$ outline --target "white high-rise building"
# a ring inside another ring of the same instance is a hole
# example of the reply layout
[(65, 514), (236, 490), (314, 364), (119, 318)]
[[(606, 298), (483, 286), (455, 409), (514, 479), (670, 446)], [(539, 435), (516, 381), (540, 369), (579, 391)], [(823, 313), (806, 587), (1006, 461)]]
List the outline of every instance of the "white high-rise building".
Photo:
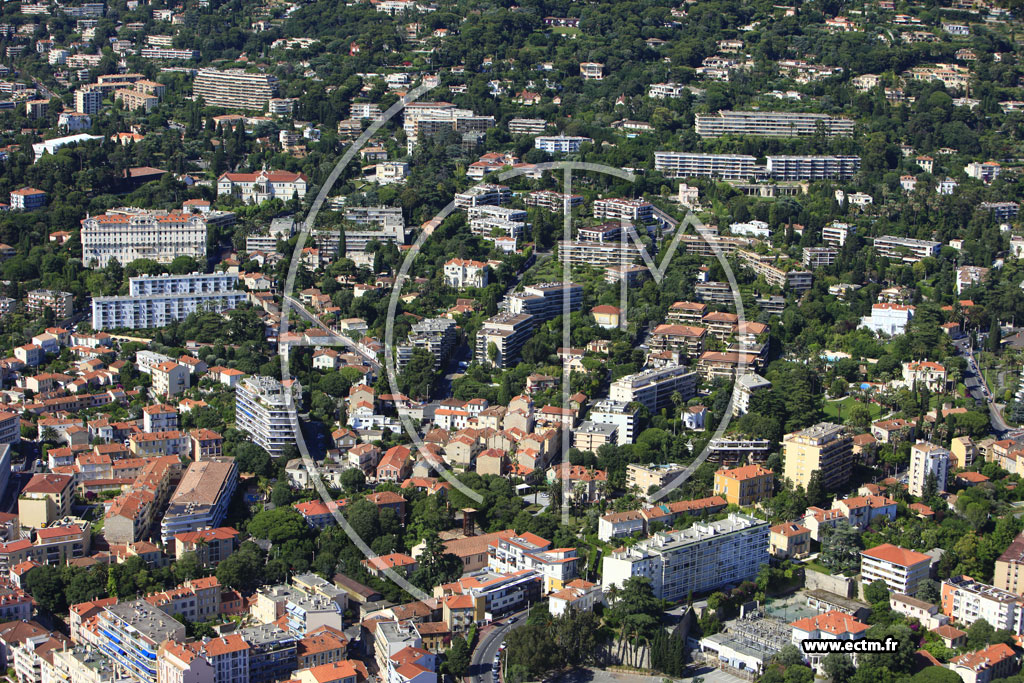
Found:
[(613, 585), (621, 588), (629, 577), (642, 576), (650, 579), (655, 597), (672, 601), (684, 599), (691, 594), (710, 592), (726, 585), (736, 585), (757, 575), (761, 567), (769, 562), (768, 551), (769, 526), (767, 522), (744, 514), (730, 514), (727, 519), (708, 523), (698, 523), (685, 530), (661, 532), (633, 546), (610, 553), (603, 559), (602, 588), (606, 591)]
[(243, 379), (236, 387), (236, 425), (239, 430), (249, 435), (253, 442), (265, 449), (272, 456), (281, 456), (286, 446), (295, 443), (298, 420), (296, 411), (301, 398), (301, 387), (296, 380), (279, 381), (271, 377), (254, 376)]
[(946, 487), (949, 469), (950, 451), (946, 449), (929, 442), (924, 441), (914, 444), (911, 449), (911, 459), (908, 484), (908, 489), (912, 496), (922, 496), (929, 475), (934, 476), (938, 491), (944, 491)]
[(95, 267), (105, 268), (113, 258), (123, 265), (138, 259), (149, 259), (162, 263), (169, 263), (179, 256), (189, 256), (200, 261), (206, 258), (207, 222), (204, 216), (197, 214), (138, 210), (90, 216), (81, 221), (82, 262), (88, 267), (95, 263)]

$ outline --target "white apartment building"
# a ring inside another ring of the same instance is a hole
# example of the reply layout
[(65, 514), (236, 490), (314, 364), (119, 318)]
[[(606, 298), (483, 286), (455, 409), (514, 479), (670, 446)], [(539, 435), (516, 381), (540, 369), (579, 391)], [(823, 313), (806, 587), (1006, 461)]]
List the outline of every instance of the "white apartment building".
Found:
[(589, 418), (593, 423), (615, 425), (617, 444), (622, 445), (633, 443), (635, 436), (635, 427), (638, 411), (630, 409), (628, 403), (611, 399), (600, 399), (592, 405)]
[(1024, 598), (1018, 595), (991, 585), (981, 583), (966, 576), (955, 576), (943, 581), (941, 588), (941, 600), (942, 612), (951, 619), (964, 625), (969, 626), (979, 620), (983, 619), (996, 629), (1007, 629), (1017, 636), (1024, 635)]
[(913, 596), (916, 593), (920, 582), (928, 577), (931, 559), (928, 555), (890, 544), (883, 544), (861, 552), (861, 567), (862, 585), (867, 585), (879, 580), (884, 581), (890, 591)]
[(594, 218), (601, 220), (618, 220), (636, 223), (645, 223), (653, 221), (653, 205), (645, 200), (639, 199), (611, 198), (594, 200), (593, 211)]
[(270, 377), (254, 376), (243, 379), (236, 387), (236, 427), (251, 437), (253, 442), (265, 449), (272, 456), (280, 456), (287, 445), (295, 443), (298, 424), (296, 410), (301, 398), (301, 387), (294, 379), (282, 382)]
[(455, 195), (454, 200), (456, 208), (469, 209), (475, 207), (481, 207), (486, 205), (497, 206), (510, 202), (513, 194), (508, 186), (485, 183), (470, 187), (467, 191)]
[(512, 314), (527, 314), (533, 316), (536, 323), (552, 319), (564, 313), (567, 308), (569, 312), (581, 310), (583, 296), (583, 289), (581, 285), (568, 282), (556, 282), (552, 283), (540, 283), (524, 287), (522, 291), (513, 293), (507, 297), (508, 309)]
[(889, 303), (877, 303), (872, 305), (872, 312), (870, 316), (862, 317), (859, 327), (863, 327), (871, 330), (876, 333), (883, 333), (891, 336), (903, 333), (915, 310), (913, 306)]
[(465, 287), (474, 287), (479, 288), (486, 287), (488, 283), (487, 266), (485, 262), (464, 259), (454, 258), (444, 264), (444, 279), (447, 286), (461, 289)]
[(802, 251), (802, 262), (804, 266), (814, 269), (825, 267), (833, 265), (838, 257), (838, 249), (831, 247), (804, 247)]
[(393, 242), (400, 245), (405, 243), (406, 239), (405, 221), (400, 207), (374, 206), (364, 207), (346, 207), (344, 214), (346, 220), (367, 228), (360, 230), (345, 227), (345, 234), (346, 254), (361, 253), (365, 251), (367, 245), (372, 241), (377, 241), (382, 243)]
[(826, 245), (834, 247), (843, 247), (848, 236), (856, 231), (856, 227), (843, 222), (833, 222), (822, 228), (822, 240)]
[(133, 277), (129, 279), (129, 296), (141, 296), (159, 294), (187, 294), (230, 291), (236, 288), (238, 281), (237, 275), (224, 273), (193, 273), (182, 275), (162, 274), (158, 275)]
[(776, 180), (787, 181), (817, 180), (824, 179), (847, 179), (853, 177), (860, 169), (861, 160), (859, 156), (798, 156), (776, 155), (767, 157), (767, 174)]
[(148, 47), (140, 49), (139, 56), (144, 59), (177, 60), (197, 60), (200, 56), (200, 51), (192, 49), (179, 49), (160, 47)]
[(246, 292), (236, 289), (238, 279), (236, 275), (222, 273), (204, 274), (195, 273), (190, 275), (172, 276), (168, 275), (131, 277), (129, 296), (94, 297), (92, 301), (92, 325), (95, 330), (118, 328), (142, 329), (164, 326), (172, 322), (182, 320), (192, 313), (203, 311), (222, 312), (236, 308), (247, 300)]
[(523, 236), (527, 225), (527, 212), (520, 209), (488, 204), (484, 204), (467, 208), (471, 233), (489, 238), (496, 230), (510, 238), (517, 239)]
[(114, 259), (123, 264), (143, 258), (167, 264), (179, 256), (189, 256), (200, 261), (206, 258), (207, 220), (201, 215), (176, 212), (155, 212), (139, 210), (90, 216), (81, 221), (82, 260), (85, 265), (104, 268)]
[(508, 121), (508, 129), (510, 134), (515, 135), (538, 135), (544, 132), (547, 125), (546, 121), (541, 119), (515, 118)]
[(232, 195), (249, 204), (258, 204), (276, 198), (287, 201), (296, 196), (300, 198), (305, 196), (307, 189), (307, 179), (305, 174), (285, 171), (269, 171), (263, 170), (257, 173), (224, 173), (218, 179), (217, 196)]
[(911, 446), (911, 457), (908, 486), (909, 493), (915, 496), (922, 496), (928, 476), (933, 476), (937, 486), (937, 491), (945, 491), (948, 478), (950, 457), (950, 451), (946, 449), (929, 442), (921, 441)]
[(772, 385), (770, 381), (763, 377), (755, 373), (745, 373), (738, 378), (735, 383), (733, 397), (733, 416), (740, 416), (747, 413), (750, 407), (750, 400), (752, 395), (760, 391), (770, 389)]
[(791, 137), (817, 134), (821, 130), (828, 136), (847, 136), (853, 133), (854, 122), (849, 119), (813, 113), (774, 112), (760, 111), (734, 111), (723, 110), (710, 114), (696, 114), (695, 131), (700, 137), (715, 137), (728, 134), (779, 137)]
[(913, 263), (928, 257), (938, 257), (942, 243), (931, 241), (885, 235), (874, 238), (874, 247), (877, 254), (883, 257), (900, 260), (906, 263)]
[(613, 585), (621, 588), (628, 577), (639, 576), (650, 578), (656, 598), (674, 601), (683, 599), (692, 593), (710, 592), (723, 586), (749, 580), (756, 576), (761, 567), (769, 562), (768, 551), (769, 526), (767, 522), (747, 515), (734, 513), (724, 520), (707, 523), (698, 523), (686, 530), (662, 532), (629, 548), (618, 550), (606, 555), (603, 560), (602, 587), (606, 592)]
[(655, 153), (655, 168), (668, 178), (713, 177), (725, 180), (738, 180), (754, 177), (756, 170), (756, 158), (749, 155), (727, 154), (710, 154), (659, 151)]
[(560, 136), (539, 136), (534, 139), (534, 148), (550, 153), (574, 153), (579, 152), (581, 145), (585, 143), (593, 143), (592, 139), (587, 137), (559, 135)]
[(986, 162), (971, 162), (965, 166), (965, 172), (967, 176), (987, 183), (991, 182), (999, 176), (1001, 171), (1001, 165), (997, 162), (991, 160)]
[(640, 403), (653, 413), (671, 404), (671, 397), (674, 392), (679, 392), (684, 401), (695, 396), (698, 379), (697, 373), (689, 371), (685, 366), (674, 365), (662, 368), (650, 369), (622, 377), (611, 384), (608, 397), (614, 401), (629, 403), (635, 401)]
[(196, 73), (193, 85), (193, 94), (198, 97), (202, 97), (206, 105), (224, 107), (229, 109), (264, 110), (272, 97), (276, 94), (277, 80), (273, 75), (258, 73), (248, 73), (239, 69), (220, 70), (212, 69), (201, 69)]

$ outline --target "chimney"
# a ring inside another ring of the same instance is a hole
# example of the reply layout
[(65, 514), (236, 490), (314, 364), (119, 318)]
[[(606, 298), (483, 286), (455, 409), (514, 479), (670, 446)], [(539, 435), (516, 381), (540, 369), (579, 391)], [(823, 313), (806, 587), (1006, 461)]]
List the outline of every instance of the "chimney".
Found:
[(463, 530), (464, 536), (468, 537), (476, 535), (475, 524), (475, 519), (474, 517), (477, 510), (472, 508), (463, 508), (461, 511), (463, 515)]

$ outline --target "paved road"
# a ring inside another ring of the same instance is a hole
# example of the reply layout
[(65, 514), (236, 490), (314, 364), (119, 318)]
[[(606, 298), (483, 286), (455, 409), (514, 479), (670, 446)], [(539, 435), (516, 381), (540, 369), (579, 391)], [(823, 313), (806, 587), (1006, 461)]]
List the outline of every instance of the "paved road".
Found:
[(999, 436), (1011, 429), (1003, 418), (991, 392), (985, 381), (984, 376), (979, 369), (971, 348), (969, 339), (965, 337), (955, 341), (955, 347), (959, 355), (963, 356), (967, 362), (967, 368), (964, 374), (964, 383), (970, 396), (979, 404), (983, 404), (987, 406), (993, 431)]
[[(472, 656), (470, 671), (470, 680), (474, 683), (497, 683), (497, 678), (493, 674), (492, 665), (501, 645), (509, 631), (526, 623), (527, 611), (523, 611), (495, 622), (482, 634)], [(508, 618), (516, 617), (517, 621), (513, 624), (508, 624)]]
[(311, 322), (332, 335), (331, 342), (334, 343), (339, 342), (364, 359), (368, 364), (379, 372), (381, 366), (379, 362), (360, 348), (354, 341), (347, 337), (337, 333), (324, 323), (315, 315), (310, 312), (297, 300), (290, 296), (283, 297), (290, 302), (292, 310), (299, 316), (309, 322)]

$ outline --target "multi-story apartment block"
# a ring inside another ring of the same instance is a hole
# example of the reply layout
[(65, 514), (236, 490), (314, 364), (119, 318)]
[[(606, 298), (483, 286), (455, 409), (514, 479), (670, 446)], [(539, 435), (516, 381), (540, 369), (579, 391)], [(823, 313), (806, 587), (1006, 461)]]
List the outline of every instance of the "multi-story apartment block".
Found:
[(627, 465), (626, 478), (626, 485), (629, 490), (637, 489), (641, 496), (647, 496), (654, 486), (658, 491), (676, 479), (686, 469), (682, 465), (671, 463), (662, 464), (644, 465), (634, 463)]
[(512, 367), (519, 360), (522, 347), (530, 337), (537, 321), (532, 315), (504, 312), (487, 319), (477, 333), (475, 347), (475, 359), (481, 363), (489, 363), (499, 368)]
[(908, 483), (908, 491), (915, 496), (922, 496), (929, 476), (933, 478), (938, 491), (945, 491), (949, 472), (950, 452), (946, 449), (926, 441), (921, 441), (911, 446), (911, 459)]
[[(392, 242), (400, 245), (405, 243), (406, 239), (405, 223), (401, 208), (397, 207), (371, 206), (369, 207), (347, 207), (344, 212), (345, 220), (367, 228), (359, 230), (346, 227), (345, 233), (346, 254), (362, 253), (371, 241), (377, 241), (381, 243)], [(333, 251), (337, 251), (336, 245)]]
[(46, 204), (46, 193), (42, 190), (30, 187), (25, 187), (10, 192), (9, 201), (10, 210), (29, 211), (41, 208)]
[(696, 114), (695, 131), (700, 137), (715, 137), (729, 134), (780, 137), (789, 137), (815, 135), (820, 131), (829, 136), (844, 136), (853, 134), (854, 122), (850, 119), (829, 116), (824, 114), (756, 111), (734, 111), (723, 110), (710, 114)]
[(188, 368), (173, 361), (165, 361), (152, 368), (150, 373), (152, 378), (152, 390), (154, 394), (163, 397), (170, 398), (190, 388), (190, 374)]
[(218, 178), (217, 191), (218, 196), (232, 195), (247, 203), (259, 204), (275, 198), (287, 201), (294, 197), (303, 198), (307, 190), (308, 180), (305, 174), (285, 171), (262, 171), (254, 173), (224, 173)]
[(428, 318), (417, 322), (412, 327), (409, 334), (408, 342), (396, 348), (397, 362), (398, 368), (403, 368), (411, 357), (413, 349), (422, 348), (433, 354), (435, 370), (439, 370), (445, 366), (457, 341), (456, 325), (453, 320), (446, 318)]
[(813, 269), (825, 267), (833, 265), (838, 257), (838, 249), (831, 247), (804, 247), (802, 251), (802, 262), (804, 266)]
[(707, 334), (707, 328), (699, 326), (672, 324), (663, 324), (655, 327), (651, 334), (649, 342), (651, 349), (658, 351), (678, 351), (689, 357), (697, 357), (703, 352), (705, 338)]
[(301, 386), (294, 380), (279, 381), (270, 377), (254, 376), (243, 379), (236, 387), (236, 427), (250, 436), (253, 442), (265, 449), (272, 456), (280, 456), (287, 445), (295, 443), (298, 424), (296, 411), (301, 398)]
[(70, 515), (74, 486), (74, 477), (70, 475), (51, 473), (44, 474), (36, 473), (21, 491), (18, 498), (18, 517), (22, 527), (33, 529), (45, 527), (57, 520)]
[(175, 556), (178, 561), (187, 553), (195, 553), (196, 558), (200, 565), (206, 567), (214, 566), (227, 557), (237, 548), (239, 531), (231, 527), (217, 527), (175, 534), (174, 541)]
[(473, 234), (491, 238), (497, 231), (510, 238), (517, 239), (522, 236), (527, 226), (527, 213), (523, 210), (494, 205), (478, 205), (468, 208), (470, 229)]
[[(703, 256), (715, 256), (719, 253), (725, 256), (734, 255), (739, 249), (749, 245), (751, 240), (741, 237), (721, 236), (708, 233), (703, 233), (696, 235), (683, 234), (680, 238), (680, 245), (684, 247), (687, 253), (695, 254)], [(710, 283), (697, 283), (701, 285)]]
[(108, 606), (96, 616), (97, 624), (96, 635), (100, 651), (120, 668), (126, 671), (135, 679), (144, 683), (157, 683), (157, 661), (160, 645), (169, 640), (185, 641), (185, 626), (142, 599)]
[(142, 258), (168, 264), (179, 256), (189, 256), (203, 262), (206, 256), (207, 220), (201, 215), (176, 212), (162, 212), (139, 210), (131, 210), (88, 217), (81, 221), (81, 236), (84, 264), (104, 269), (113, 258), (123, 265)]
[(942, 613), (954, 620), (968, 626), (982, 619), (997, 630), (1005, 629), (1018, 636), (1024, 634), (1024, 600), (1021, 596), (999, 588), (979, 582), (967, 576), (954, 576), (942, 582), (941, 591), (941, 599)]
[(725, 180), (739, 180), (753, 177), (756, 172), (756, 158), (749, 155), (727, 154), (711, 154), (659, 151), (655, 155), (655, 169), (670, 178), (705, 177), (719, 178)]
[(465, 209), (489, 205), (498, 206), (511, 202), (512, 196), (511, 189), (506, 186), (486, 183), (473, 186), (466, 191), (455, 195), (454, 200), (456, 208)]
[(738, 416), (742, 415), (749, 411), (751, 397), (756, 393), (768, 389), (772, 386), (770, 381), (755, 373), (745, 373), (736, 379), (733, 397), (733, 415)]
[(857, 227), (844, 223), (835, 221), (822, 228), (822, 240), (827, 246), (836, 247), (844, 247), (847, 237), (855, 231)]
[(671, 404), (672, 393), (678, 392), (685, 401), (696, 395), (697, 374), (682, 366), (674, 365), (662, 368), (650, 369), (622, 377), (611, 384), (609, 398), (616, 401), (628, 403), (635, 401), (640, 403), (653, 413)]
[(80, 88), (75, 91), (75, 110), (82, 113), (92, 116), (98, 114), (102, 106), (104, 94), (101, 89), (86, 85)]
[(125, 109), (131, 111), (142, 110), (147, 113), (151, 111), (159, 102), (159, 98), (154, 95), (130, 89), (120, 89), (114, 92), (114, 100), (121, 100)]
[(609, 399), (600, 399), (591, 406), (589, 418), (592, 422), (599, 424), (609, 424), (616, 427), (616, 441), (618, 445), (632, 444), (635, 437), (635, 428), (638, 411), (630, 408), (628, 403)]
[(892, 259), (897, 259), (907, 263), (913, 263), (929, 257), (938, 257), (942, 243), (932, 241), (907, 238), (887, 235), (874, 238), (874, 249), (879, 256)]
[(859, 156), (793, 156), (776, 155), (767, 157), (767, 173), (771, 178), (781, 181), (794, 181), (832, 179), (848, 179), (852, 177), (859, 171), (861, 160)]
[(574, 153), (578, 152), (584, 143), (594, 143), (591, 138), (579, 136), (573, 136), (560, 135), (556, 136), (539, 136), (534, 139), (534, 148), (540, 150), (550, 153)]
[(917, 592), (920, 582), (928, 577), (931, 559), (928, 555), (890, 544), (883, 544), (861, 552), (861, 581), (864, 586), (879, 580), (884, 581), (891, 592), (901, 593), (912, 596)]
[(842, 426), (823, 422), (798, 432), (786, 435), (783, 440), (784, 452), (784, 476), (796, 485), (807, 487), (814, 472), (819, 472), (821, 485), (827, 490), (834, 490), (849, 479), (852, 468), (852, 438)]
[(222, 312), (236, 308), (247, 300), (247, 293), (237, 289), (238, 279), (235, 275), (222, 273), (206, 274), (167, 276), (141, 276), (130, 279), (130, 290), (127, 296), (94, 297), (92, 301), (92, 323), (94, 329), (127, 328), (139, 329), (165, 326), (174, 321), (182, 320), (192, 313), (200, 311)]
[(258, 73), (249, 73), (236, 69), (227, 70), (201, 69), (196, 74), (193, 85), (194, 96), (202, 97), (206, 105), (224, 107), (229, 109), (264, 110), (268, 102), (276, 93), (277, 81), (273, 75)]
[(29, 291), (27, 295), (26, 307), (29, 312), (39, 315), (46, 309), (52, 310), (55, 318), (60, 321), (71, 317), (74, 297), (71, 293), (52, 290), (37, 289)]
[(742, 514), (730, 514), (728, 518), (717, 522), (698, 523), (683, 531), (660, 532), (653, 537), (630, 548), (617, 550), (605, 556), (602, 567), (602, 586), (606, 592), (613, 585), (621, 587), (628, 578), (638, 576), (650, 578), (656, 598), (668, 600), (682, 600), (692, 593), (710, 592), (725, 585), (738, 583), (756, 576), (761, 566), (768, 563), (769, 525), (764, 521)]
[(653, 205), (648, 201), (641, 199), (610, 198), (595, 200), (593, 204), (593, 214), (596, 219), (603, 220), (617, 220), (635, 223), (647, 223), (653, 221)]
[(756, 464), (752, 464), (732, 469), (722, 469), (715, 472), (714, 479), (714, 493), (723, 497), (728, 503), (746, 507), (771, 497), (773, 495), (774, 475), (773, 471)]
[(581, 285), (570, 283), (554, 282), (556, 283), (540, 283), (524, 287), (522, 291), (513, 293), (508, 297), (509, 311), (516, 315), (526, 314), (534, 317), (537, 323), (552, 319), (563, 314), (566, 309), (570, 311), (579, 311), (582, 305), (583, 289)]
[[(628, 266), (639, 259), (644, 246), (631, 240), (624, 243), (617, 241), (608, 242), (588, 241), (558, 241), (558, 257), (560, 261), (571, 265), (580, 264), (586, 264), (598, 267), (610, 268)], [(642, 267), (645, 272), (647, 267)]]
[(559, 213), (565, 213), (567, 203), (570, 210), (583, 204), (584, 196), (575, 194), (568, 195), (550, 190), (539, 190), (530, 192), (523, 197), (524, 203), (528, 206), (536, 206)]
[(172, 541), (177, 534), (218, 526), (223, 519), (237, 484), (238, 470), (232, 458), (220, 458), (191, 463), (171, 497), (166, 511), (161, 522), (161, 536), (164, 543)]
[(1024, 533), (1018, 535), (1003, 553), (996, 559), (993, 580), (993, 584), (999, 588), (1020, 595), (1024, 595)]
[[(168, 47), (144, 47), (139, 50), (139, 56), (144, 59), (175, 60), (198, 60), (200, 56), (199, 50), (189, 49), (176, 49)], [(239, 108), (238, 104), (229, 106)], [(207, 103), (212, 103), (208, 98)], [(240, 107), (241, 108), (251, 108), (249, 107)]]
[(542, 119), (515, 118), (508, 121), (508, 129), (510, 134), (515, 135), (538, 135), (544, 132), (547, 122)]

